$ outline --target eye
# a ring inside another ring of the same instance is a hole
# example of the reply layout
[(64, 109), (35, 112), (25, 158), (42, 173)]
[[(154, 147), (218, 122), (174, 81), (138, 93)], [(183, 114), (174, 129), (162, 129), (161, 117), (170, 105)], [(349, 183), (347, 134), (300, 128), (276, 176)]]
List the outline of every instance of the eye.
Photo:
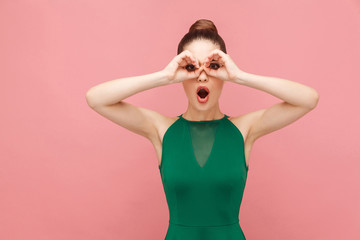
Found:
[(195, 70), (195, 66), (193, 64), (189, 64), (185, 66), (185, 69), (189, 71), (194, 71)]
[(220, 66), (218, 63), (210, 63), (209, 66), (210, 67), (216, 70), (221, 67)]

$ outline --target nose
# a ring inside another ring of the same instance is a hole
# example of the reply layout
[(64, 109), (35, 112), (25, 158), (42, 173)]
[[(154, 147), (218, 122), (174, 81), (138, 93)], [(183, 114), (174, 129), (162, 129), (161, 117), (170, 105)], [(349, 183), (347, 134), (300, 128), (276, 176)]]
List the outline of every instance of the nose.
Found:
[(199, 69), (200, 73), (197, 80), (201, 82), (203, 82), (208, 81), (208, 77), (204, 69), (205, 67), (206, 66), (202, 65), (201, 66)]

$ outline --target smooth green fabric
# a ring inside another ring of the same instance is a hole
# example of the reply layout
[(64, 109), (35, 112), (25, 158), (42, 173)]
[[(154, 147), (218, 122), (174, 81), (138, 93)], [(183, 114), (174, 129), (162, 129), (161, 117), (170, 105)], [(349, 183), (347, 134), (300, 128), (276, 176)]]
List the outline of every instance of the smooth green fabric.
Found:
[(169, 226), (164, 240), (245, 240), (244, 234), (239, 224), (239, 212), (247, 177), (248, 169), (245, 162), (244, 143), (243, 136), (239, 130), (228, 118), (226, 114), (221, 119), (205, 121), (193, 121), (183, 118), (181, 114), (177, 120), (167, 129), (163, 138), (161, 162), (159, 168), (169, 211)]

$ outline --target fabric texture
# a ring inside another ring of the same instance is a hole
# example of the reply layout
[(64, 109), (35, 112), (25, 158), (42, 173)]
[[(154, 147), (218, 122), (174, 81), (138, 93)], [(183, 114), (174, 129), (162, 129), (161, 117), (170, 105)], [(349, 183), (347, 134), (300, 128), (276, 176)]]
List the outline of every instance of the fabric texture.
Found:
[(245, 162), (244, 141), (243, 136), (240, 131), (228, 118), (225, 113), (222, 119), (203, 121), (193, 121), (183, 118), (181, 114), (177, 120), (167, 129), (163, 138), (161, 162), (159, 168), (161, 178), (169, 210), (169, 224), (165, 240), (246, 240), (245, 236), (239, 224), (239, 212), (247, 177), (248, 169)]

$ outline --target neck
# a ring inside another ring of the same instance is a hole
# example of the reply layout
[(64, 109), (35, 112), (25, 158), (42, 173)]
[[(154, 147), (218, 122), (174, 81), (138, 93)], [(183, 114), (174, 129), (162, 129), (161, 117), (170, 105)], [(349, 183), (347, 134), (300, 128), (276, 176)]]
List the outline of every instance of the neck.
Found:
[(220, 110), (218, 106), (218, 105), (211, 109), (202, 110), (197, 108), (194, 108), (189, 105), (187, 110), (183, 114), (182, 116), (187, 119), (189, 120), (196, 121), (204, 121), (220, 119), (220, 118), (224, 117), (224, 115)]

